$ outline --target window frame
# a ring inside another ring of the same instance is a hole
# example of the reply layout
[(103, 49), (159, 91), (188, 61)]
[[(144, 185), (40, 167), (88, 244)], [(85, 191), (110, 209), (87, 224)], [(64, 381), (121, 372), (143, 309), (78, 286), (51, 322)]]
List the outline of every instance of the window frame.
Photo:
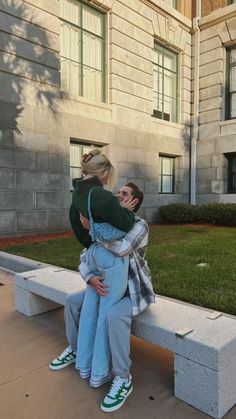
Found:
[[(153, 62), (154, 69), (155, 67), (163, 69), (162, 70), (162, 88), (161, 97), (162, 109), (161, 111), (157, 109), (153, 109), (152, 117), (159, 119), (163, 121), (167, 121), (171, 123), (179, 123), (179, 65), (180, 61), (179, 56), (179, 52), (173, 49), (169, 48), (168, 48), (157, 40), (155, 40), (154, 43), (154, 50), (162, 50), (162, 65), (157, 64), (159, 63)], [(175, 114), (176, 116), (174, 120), (168, 119), (165, 118), (166, 113), (164, 111), (164, 101), (165, 93), (164, 95), (165, 88), (164, 79), (163, 74), (164, 76), (164, 70), (168, 71), (173, 74), (175, 75), (175, 84), (176, 82), (175, 96), (170, 96), (169, 98), (173, 100), (175, 100), (176, 104), (175, 105)], [(164, 68), (164, 64), (165, 50), (168, 53), (174, 54), (176, 58), (176, 71), (171, 70), (165, 67)], [(162, 117), (158, 117), (158, 113), (162, 113)], [(157, 91), (157, 96), (160, 95)], [(153, 78), (154, 76), (154, 70), (153, 72)], [(154, 93), (154, 87), (153, 89), (153, 95)]]
[(235, 188), (232, 186), (233, 182), (233, 178), (235, 177), (235, 186), (236, 184), (236, 169), (234, 173), (232, 169), (233, 162), (233, 159), (235, 159), (235, 164), (236, 162), (236, 152), (234, 153), (229, 153), (225, 154), (226, 157), (228, 162), (228, 166), (227, 185), (227, 190), (228, 194), (236, 194), (236, 185)]
[[(83, 148), (88, 147), (95, 148), (101, 148), (107, 145), (107, 144), (102, 143), (96, 144), (89, 141), (87, 142), (88, 141), (79, 140), (81, 139), (70, 138), (69, 151), (70, 154), (71, 146), (71, 145), (75, 145), (81, 147), (82, 147), (82, 151), (81, 155), (85, 154), (84, 153)], [(71, 177), (71, 168), (80, 169), (81, 169), (81, 166), (72, 166), (71, 163), (71, 157), (69, 163), (70, 179), (70, 191), (73, 191), (72, 182), (72, 181), (74, 178), (75, 177)]]
[[(158, 193), (161, 194), (175, 194), (175, 171), (176, 161), (175, 163), (176, 157), (174, 156), (173, 156), (161, 154), (159, 156), (159, 188)], [(171, 192), (167, 192), (163, 191), (163, 178), (164, 176), (168, 176), (172, 178), (171, 187)], [(172, 173), (170, 174), (163, 174), (163, 159), (166, 159), (171, 160), (172, 164), (171, 170), (172, 168)]]
[(230, 61), (231, 52), (234, 48), (236, 51), (236, 45), (229, 47), (226, 48), (226, 84), (225, 103), (225, 120), (232, 120), (236, 119), (236, 115), (232, 117), (231, 114), (231, 96), (232, 94), (236, 94), (236, 90), (232, 92), (230, 92), (230, 71), (232, 67), (236, 67), (236, 58), (234, 64), (230, 63)]
[[(72, 58), (68, 58), (62, 55), (60, 47), (60, 63), (62, 59), (78, 64), (80, 69), (79, 82), (79, 90), (80, 94), (74, 94), (70, 92), (65, 92), (67, 94), (93, 101), (100, 103), (107, 103), (107, 38), (107, 14), (105, 10), (98, 9), (95, 5), (91, 5), (82, 0), (74, 0), (74, 3), (78, 3), (80, 8), (80, 18), (81, 26), (72, 22), (67, 20), (60, 15), (60, 22), (63, 22), (73, 27), (77, 28), (80, 33), (79, 57), (81, 57), (81, 62), (73, 60)], [(84, 67), (88, 67), (97, 70), (96, 68), (84, 65), (83, 48), (83, 33), (87, 33), (95, 37), (100, 39), (102, 43), (101, 59), (102, 65), (101, 73), (102, 78), (101, 95), (101, 102), (88, 97), (84, 96), (84, 85), (83, 81)], [(102, 21), (102, 32), (101, 36), (96, 33), (84, 28), (83, 25), (83, 10), (85, 7), (89, 8), (103, 16)], [(63, 41), (61, 33), (60, 35), (60, 42)], [(62, 91), (61, 79), (60, 82), (60, 87)], [(60, 68), (60, 74), (61, 72), (61, 66)]]

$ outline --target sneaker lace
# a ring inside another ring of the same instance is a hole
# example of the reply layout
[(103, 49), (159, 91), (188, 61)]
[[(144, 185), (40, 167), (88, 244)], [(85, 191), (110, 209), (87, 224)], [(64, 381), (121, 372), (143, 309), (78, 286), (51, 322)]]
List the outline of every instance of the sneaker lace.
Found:
[(123, 383), (124, 385), (124, 380), (121, 378), (117, 376), (114, 379), (110, 389), (108, 393), (109, 396), (114, 398), (115, 397), (117, 393), (120, 389), (122, 385)]
[(70, 347), (69, 346), (58, 356), (58, 360), (59, 358), (60, 360), (67, 356), (72, 352)]

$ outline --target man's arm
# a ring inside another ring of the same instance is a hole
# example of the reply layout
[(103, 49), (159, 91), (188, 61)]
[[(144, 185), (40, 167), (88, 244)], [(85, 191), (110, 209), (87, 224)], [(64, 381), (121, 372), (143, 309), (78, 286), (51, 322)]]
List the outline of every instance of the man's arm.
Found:
[(103, 246), (115, 254), (115, 255), (120, 257), (129, 255), (136, 250), (141, 247), (147, 246), (148, 240), (148, 235), (149, 231), (148, 224), (142, 219), (137, 217), (134, 226), (122, 239), (118, 240), (112, 242), (102, 243)]

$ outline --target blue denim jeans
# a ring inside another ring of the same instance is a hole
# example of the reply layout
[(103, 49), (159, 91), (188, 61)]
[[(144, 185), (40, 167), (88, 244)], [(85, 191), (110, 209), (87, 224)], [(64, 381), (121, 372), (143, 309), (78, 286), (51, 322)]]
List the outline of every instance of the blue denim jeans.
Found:
[(91, 286), (87, 285), (87, 287), (80, 318), (79, 331), (77, 349), (76, 368), (82, 371), (91, 370), (91, 378), (98, 379), (107, 375), (110, 369), (110, 355), (109, 342), (107, 330), (107, 316), (111, 307), (119, 301), (124, 295), (127, 289), (128, 275), (129, 257), (118, 257), (108, 250), (96, 243), (95, 243), (87, 250), (87, 263), (90, 270), (95, 275), (101, 275), (104, 279), (104, 283), (109, 286), (108, 295), (104, 297), (99, 296)]

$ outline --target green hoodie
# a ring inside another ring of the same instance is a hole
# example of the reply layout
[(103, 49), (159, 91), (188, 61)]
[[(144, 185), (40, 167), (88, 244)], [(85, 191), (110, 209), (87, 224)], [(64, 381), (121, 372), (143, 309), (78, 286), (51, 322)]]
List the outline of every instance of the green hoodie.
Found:
[(98, 177), (96, 176), (84, 180), (82, 179), (73, 179), (73, 187), (74, 189), (72, 197), (72, 203), (70, 209), (70, 220), (72, 228), (77, 238), (83, 246), (88, 248), (92, 242), (90, 237), (88, 231), (84, 229), (80, 221), (79, 214), (80, 213), (87, 218), (89, 218), (88, 211), (88, 196), (89, 192), (93, 187), (98, 186), (91, 194), (91, 207), (93, 218), (95, 222), (107, 222), (125, 232), (130, 231), (134, 224), (135, 218), (134, 213), (125, 208), (121, 207), (118, 198), (114, 196), (111, 192), (104, 189)]

